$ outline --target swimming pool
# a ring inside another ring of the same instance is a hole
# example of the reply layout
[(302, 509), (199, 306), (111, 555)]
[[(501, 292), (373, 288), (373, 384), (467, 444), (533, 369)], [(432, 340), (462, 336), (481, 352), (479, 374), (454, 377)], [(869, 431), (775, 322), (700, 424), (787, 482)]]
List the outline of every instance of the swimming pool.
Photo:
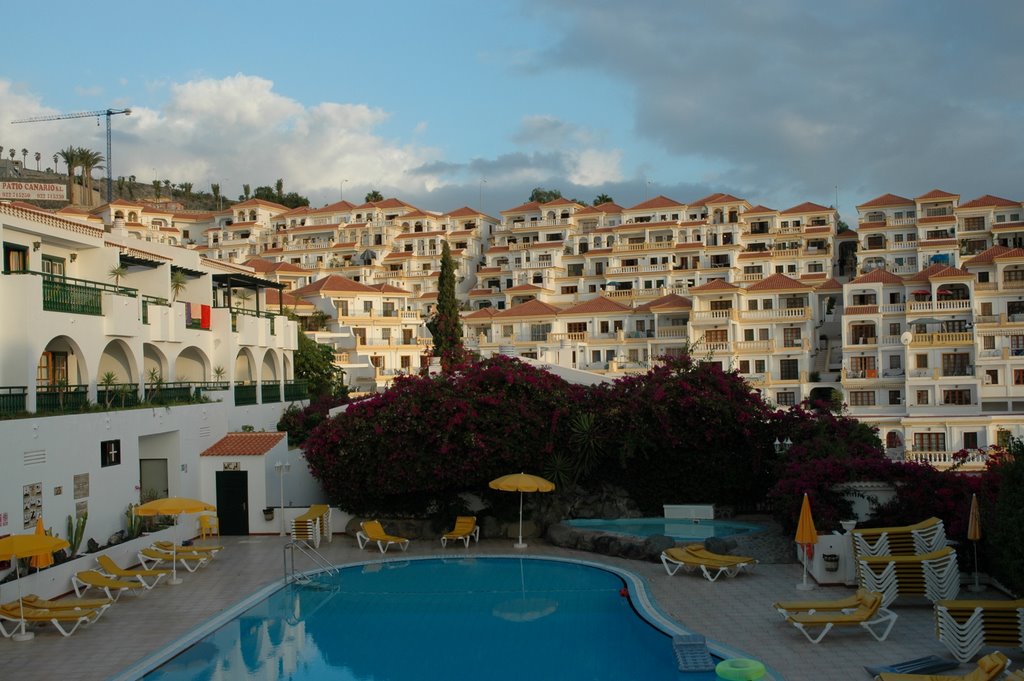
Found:
[[(150, 681), (204, 680), (218, 678), (253, 678), (309, 681), (326, 678), (359, 681), (444, 680), (469, 676), (491, 679), (671, 679), (679, 681), (712, 681), (715, 673), (679, 673), (672, 650), (671, 634), (687, 633), (654, 609), (639, 578), (627, 572), (583, 562), (519, 557), (466, 557), (454, 559), (422, 559), (369, 563), (342, 569), (338, 575), (315, 574), (311, 585), (290, 585), (274, 589), (221, 623), (187, 649), (142, 677)], [(628, 584), (629, 598), (619, 593)]]
[(713, 537), (726, 537), (753, 533), (764, 529), (756, 524), (721, 520), (693, 519), (635, 518), (626, 519), (575, 519), (564, 521), (567, 525), (581, 529), (621, 534), (639, 537), (647, 537), (655, 535), (666, 535), (678, 541), (701, 541)]

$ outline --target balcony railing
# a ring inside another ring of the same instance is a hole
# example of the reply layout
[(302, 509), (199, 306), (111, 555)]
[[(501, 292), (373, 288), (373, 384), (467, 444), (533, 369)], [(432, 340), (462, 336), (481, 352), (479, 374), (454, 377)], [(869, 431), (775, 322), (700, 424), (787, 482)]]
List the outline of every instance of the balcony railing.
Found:
[(67, 385), (41, 386), (37, 389), (36, 404), (36, 412), (59, 412), (78, 411), (88, 404), (88, 385), (80, 384), (71, 384)]
[(263, 381), (261, 387), (261, 398), (263, 404), (281, 402), (281, 394), (280, 383), (277, 381)]
[(27, 386), (0, 386), (0, 416), (8, 416), (26, 411), (26, 406)]
[(304, 380), (294, 380), (285, 383), (284, 395), (285, 401), (297, 401), (309, 399), (308, 390), (308, 382)]
[(97, 404), (105, 407), (107, 406), (124, 408), (136, 406), (139, 402), (138, 395), (138, 384), (134, 383), (126, 383), (122, 384), (102, 385), (97, 386)]
[(236, 384), (234, 387), (234, 400), (236, 406), (245, 405), (253, 405), (257, 403), (257, 386), (254, 384)]

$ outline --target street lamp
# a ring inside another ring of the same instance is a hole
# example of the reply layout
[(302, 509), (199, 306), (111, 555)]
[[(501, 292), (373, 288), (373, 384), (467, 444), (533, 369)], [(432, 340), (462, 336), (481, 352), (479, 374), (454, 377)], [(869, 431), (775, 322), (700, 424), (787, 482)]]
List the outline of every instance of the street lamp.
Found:
[(789, 450), (793, 443), (792, 443), (791, 439), (787, 437), (784, 441), (781, 441), (777, 438), (775, 439), (774, 446), (775, 451), (778, 455), (784, 453)]
[(278, 461), (274, 466), (275, 471), (278, 473), (279, 477), (280, 513), (281, 517), (281, 527), (280, 536), (286, 536), (286, 525), (284, 511), (284, 489), (283, 482), (284, 474), (290, 470), (290, 463)]

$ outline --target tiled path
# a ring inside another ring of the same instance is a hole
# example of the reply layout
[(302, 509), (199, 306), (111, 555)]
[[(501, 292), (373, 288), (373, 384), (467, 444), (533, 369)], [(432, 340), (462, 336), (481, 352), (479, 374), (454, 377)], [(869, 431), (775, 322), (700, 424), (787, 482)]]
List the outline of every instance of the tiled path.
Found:
[[(645, 579), (659, 607), (684, 626), (760, 659), (787, 681), (868, 681), (863, 665), (891, 663), (932, 654), (948, 657), (946, 649), (935, 637), (932, 610), (928, 604), (895, 606), (900, 617), (887, 642), (877, 642), (861, 629), (831, 632), (820, 645), (812, 645), (769, 607), (774, 600), (841, 597), (851, 592), (847, 588), (830, 587), (802, 593), (794, 588), (802, 576), (798, 565), (761, 565), (753, 573), (711, 583), (694, 574), (666, 575), (660, 563), (644, 563), (555, 548), (535, 540), (524, 553), (531, 555), (550, 555), (611, 564), (631, 571)], [(183, 576), (184, 583), (175, 587), (163, 584), (139, 597), (125, 596), (96, 623), (65, 639), (48, 627), (41, 628), (33, 641), (21, 643), (0, 639), (0, 678), (16, 677), (19, 681), (70, 679), (85, 681), (109, 679), (260, 588), (282, 577), (284, 537), (223, 537), (226, 548), (209, 567)], [(338, 534), (332, 543), (321, 545), (321, 552), (337, 564), (380, 558), (376, 550), (359, 551), (352, 538)], [(407, 555), (451, 554), (467, 551), (459, 545), (442, 550), (438, 542), (414, 541)], [(485, 540), (467, 550), (477, 554), (514, 554), (509, 540)], [(1024, 666), (1024, 653), (1017, 649), (1003, 651), (1010, 655), (1014, 667)], [(967, 673), (972, 664), (952, 673)], [(995, 593), (980, 596), (998, 598)]]

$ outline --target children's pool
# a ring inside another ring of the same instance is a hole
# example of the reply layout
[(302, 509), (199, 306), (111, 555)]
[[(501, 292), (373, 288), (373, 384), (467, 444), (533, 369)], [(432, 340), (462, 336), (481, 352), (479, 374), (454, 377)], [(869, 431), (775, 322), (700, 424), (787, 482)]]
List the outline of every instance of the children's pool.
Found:
[(575, 561), (512, 557), (462, 557), (454, 559), (421, 559), (370, 563), (341, 569), (337, 575), (315, 574), (308, 585), (291, 584), (256, 596), (237, 613), (227, 613), (178, 646), (189, 645), (181, 653), (166, 652), (152, 656), (143, 678), (150, 680), (249, 678), (303, 681), (328, 678), (355, 681), (433, 681), (472, 677), (496, 680), (547, 679), (713, 681), (715, 672), (679, 672), (670, 636), (687, 633), (653, 607), (639, 578), (626, 571)]
[(565, 521), (567, 525), (581, 529), (614, 533), (638, 537), (647, 537), (657, 535), (665, 535), (677, 540), (698, 542), (713, 537), (727, 537), (753, 533), (764, 529), (756, 524), (722, 520), (695, 519), (637, 518), (623, 519), (574, 519)]

